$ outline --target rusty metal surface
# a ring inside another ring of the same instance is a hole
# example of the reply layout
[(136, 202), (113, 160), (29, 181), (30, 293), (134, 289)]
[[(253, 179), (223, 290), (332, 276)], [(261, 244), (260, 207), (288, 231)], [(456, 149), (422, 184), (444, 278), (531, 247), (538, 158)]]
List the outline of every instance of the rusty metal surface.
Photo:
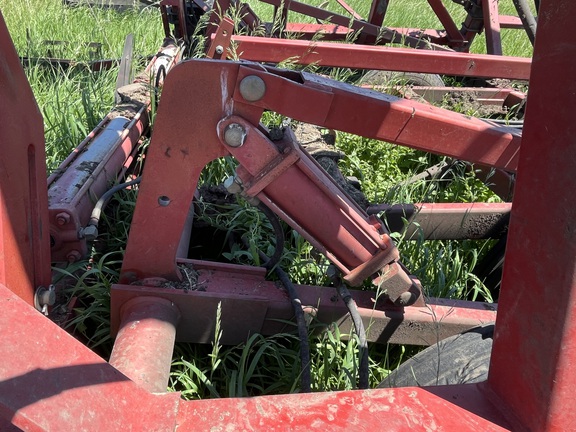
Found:
[(53, 180), (49, 185), (48, 192), (52, 262), (65, 261), (74, 262), (87, 254), (88, 248), (86, 241), (81, 234), (81, 229), (87, 224), (94, 205), (94, 200), (98, 198), (108, 189), (110, 184), (122, 177), (122, 169), (136, 146), (148, 123), (146, 111), (147, 107), (143, 104), (131, 119), (121, 116), (110, 119), (93, 131), (91, 139), (73, 152), (76, 157), (68, 164), (60, 166)]
[(48, 227), (48, 214), (43, 121), (40, 113), (3, 19), (0, 13), (0, 97), (0, 152), (2, 159), (0, 166), (0, 283), (8, 286), (29, 304), (34, 305), (34, 293), (39, 286), (49, 287), (51, 281), (50, 258)]
[(470, 239), (499, 238), (505, 231), (512, 205), (508, 203), (419, 203), (421, 204), (375, 205), (367, 209), (368, 213), (382, 213), (391, 231), (402, 232), (405, 239)]
[[(576, 179), (574, 175), (576, 163), (576, 124), (573, 110), (565, 108), (573, 103), (576, 93), (576, 83), (566, 71), (573, 70), (576, 53), (576, 34), (565, 29), (573, 28), (576, 14), (576, 3), (572, 1), (541, 1), (529, 99), (526, 111), (524, 133), (506, 252), (500, 298), (500, 313), (497, 321), (488, 384), (503, 405), (519, 418), (526, 430), (551, 431), (573, 430), (576, 423), (576, 413), (572, 408), (576, 400), (576, 374), (573, 366), (576, 362), (576, 240), (575, 236), (576, 206)], [(562, 39), (562, 49), (555, 49), (558, 38)]]

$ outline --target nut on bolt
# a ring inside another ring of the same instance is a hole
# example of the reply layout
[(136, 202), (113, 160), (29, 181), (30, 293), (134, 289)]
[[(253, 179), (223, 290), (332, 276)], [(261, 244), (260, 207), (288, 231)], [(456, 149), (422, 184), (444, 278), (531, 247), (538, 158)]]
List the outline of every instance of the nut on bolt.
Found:
[(35, 295), (34, 299), (35, 307), (39, 310), (46, 315), (48, 315), (48, 306), (54, 305), (56, 298), (55, 289), (54, 285), (51, 285), (47, 288), (42, 286), (37, 289)]
[(224, 186), (229, 193), (232, 194), (236, 194), (240, 193), (243, 189), (239, 179), (233, 176), (229, 176), (224, 182)]
[(83, 236), (87, 241), (91, 241), (95, 240), (98, 236), (98, 227), (94, 225), (87, 225), (83, 230), (82, 232)]
[(219, 45), (215, 47), (215, 53), (219, 55), (223, 54), (224, 51), (223, 46)]
[(65, 212), (61, 212), (57, 214), (55, 218), (56, 219), (56, 223), (61, 226), (65, 225), (70, 222), (70, 214), (69, 214)]
[(224, 130), (224, 140), (226, 144), (232, 147), (239, 147), (243, 145), (245, 141), (246, 137), (246, 132), (245, 128), (241, 125), (237, 123), (230, 123)]

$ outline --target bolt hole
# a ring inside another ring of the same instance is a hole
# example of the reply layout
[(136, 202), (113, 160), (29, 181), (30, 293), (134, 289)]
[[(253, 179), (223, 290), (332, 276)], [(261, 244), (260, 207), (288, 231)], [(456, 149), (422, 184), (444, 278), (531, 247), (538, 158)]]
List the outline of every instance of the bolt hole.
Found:
[(169, 205), (171, 200), (170, 199), (168, 196), (163, 195), (158, 197), (158, 202), (160, 206), (167, 206)]

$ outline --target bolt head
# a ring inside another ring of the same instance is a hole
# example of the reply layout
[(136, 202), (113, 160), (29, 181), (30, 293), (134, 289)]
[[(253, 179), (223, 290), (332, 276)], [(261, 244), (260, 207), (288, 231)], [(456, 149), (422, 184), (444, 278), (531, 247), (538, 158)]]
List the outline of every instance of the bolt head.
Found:
[(254, 102), (260, 100), (264, 95), (266, 91), (266, 85), (263, 79), (255, 75), (251, 75), (244, 78), (239, 85), (239, 89), (240, 93), (244, 99), (250, 102)]
[(232, 147), (239, 147), (243, 145), (245, 141), (246, 137), (246, 131), (242, 125), (235, 123), (230, 123), (224, 130), (224, 140), (226, 144)]
[(222, 46), (221, 45), (217, 45), (215, 49), (215, 53), (219, 55), (223, 54), (224, 50)]
[(75, 250), (71, 250), (67, 255), (66, 257), (69, 263), (73, 263), (81, 259), (82, 256), (81, 255), (79, 251)]
[(65, 225), (70, 222), (70, 214), (69, 214), (65, 212), (61, 212), (57, 214), (55, 218), (58, 225), (61, 226)]

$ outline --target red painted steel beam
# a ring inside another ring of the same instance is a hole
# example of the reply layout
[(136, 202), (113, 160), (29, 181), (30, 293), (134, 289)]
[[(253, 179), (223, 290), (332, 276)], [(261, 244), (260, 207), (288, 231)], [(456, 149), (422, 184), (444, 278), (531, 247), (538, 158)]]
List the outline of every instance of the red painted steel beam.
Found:
[(370, 10), (367, 21), (370, 23), (379, 27), (383, 24), (386, 15), (390, 0), (372, 0)]
[(256, 61), (277, 63), (290, 59), (299, 64), (315, 64), (323, 66), (417, 72), (462, 76), (501, 78), (528, 80), (530, 76), (530, 68), (531, 60), (527, 58), (448, 52), (444, 52), (375, 46), (369, 46), (323, 42), (316, 42), (244, 36), (233, 36), (232, 40), (238, 44), (237, 51), (242, 59)]
[(362, 17), (349, 5), (343, 0), (336, 0), (339, 5), (355, 19), (358, 20), (362, 20)]
[(360, 41), (366, 41), (372, 43), (378, 39), (384, 43), (397, 43), (407, 45), (412, 47), (442, 51), (451, 51), (451, 49), (444, 46), (432, 44), (426, 41), (410, 36), (404, 36), (379, 25), (375, 25), (366, 21), (360, 21), (356, 19), (334, 13), (330, 11), (293, 0), (285, 3), (281, 0), (261, 0), (262, 2), (274, 5), (276, 7), (282, 7), (286, 13), (288, 10), (315, 18), (326, 22), (348, 27), (360, 33)]
[(515, 16), (504, 15), (500, 15), (499, 18), (500, 27), (502, 28), (515, 29), (522, 29), (524, 28), (522, 22), (519, 17)]
[(308, 432), (312, 430), (333, 431), (413, 431), (417, 432), (432, 431), (492, 432), (509, 430), (509, 424), (491, 403), (486, 399), (476, 384), (422, 388), (404, 388), (283, 395), (256, 398), (203, 400), (185, 404), (179, 412), (181, 428), (185, 430), (249, 430), (262, 431), (279, 430)]
[(576, 401), (576, 373), (573, 366), (576, 362), (576, 225), (576, 124), (574, 111), (570, 108), (575, 101), (576, 83), (568, 71), (574, 70), (576, 54), (576, 33), (565, 30), (575, 27), (576, 2), (569, 0), (542, 0), (540, 8), (529, 99), (528, 103), (507, 247), (497, 323), (488, 384), (500, 402), (519, 418), (526, 430), (543, 431), (573, 431), (576, 424), (576, 412), (573, 408)]
[(285, 3), (280, 0), (261, 0), (262, 2), (270, 4), (280, 8), (280, 7), (290, 11), (326, 21), (330, 23), (348, 27), (356, 31), (358, 31), (374, 37), (378, 36), (380, 32), (380, 27), (376, 25), (347, 16), (340, 15), (330, 11), (293, 0)]
[[(295, 74), (266, 73), (259, 68), (241, 67), (238, 81), (249, 75), (258, 76), (264, 81), (267, 90), (262, 99), (252, 104), (298, 120), (362, 136), (381, 140), (489, 166), (515, 171), (521, 136), (519, 132), (510, 128), (504, 128), (492, 123), (436, 107), (367, 90), (307, 73)], [(233, 96), (237, 103), (242, 101), (237, 90)]]
[(286, 32), (292, 34), (300, 39), (308, 40), (313, 39), (317, 39), (320, 34), (320, 39), (327, 41), (334, 40), (343, 40), (351, 34), (352, 30), (344, 26), (329, 24), (290, 23), (287, 23), (286, 28)]
[(485, 29), (487, 53), (494, 55), (502, 55), (502, 44), (501, 40), (498, 7), (499, 0), (482, 0), (482, 9), (484, 17), (484, 25)]
[[(269, 335), (286, 331), (284, 323), (293, 318), (293, 309), (287, 294), (274, 283), (266, 280), (264, 268), (179, 259), (179, 264), (187, 264), (197, 272), (198, 285), (186, 291), (158, 286), (167, 284), (163, 280), (151, 279), (141, 282), (148, 285), (113, 285), (111, 294), (112, 330), (116, 334), (122, 321), (123, 305), (143, 295), (166, 299), (176, 305), (182, 316), (177, 328), (177, 340), (185, 342), (210, 343), (213, 339), (217, 307), (221, 303), (222, 315), (227, 318), (221, 323), (223, 344), (237, 344), (245, 341), (249, 334), (259, 333)], [(426, 306), (401, 308), (386, 301), (384, 295), (368, 291), (351, 290), (368, 332), (367, 337), (369, 341), (382, 343), (386, 342), (419, 345), (429, 345), (447, 337), (496, 320), (496, 307), (490, 304), (429, 298)], [(314, 286), (296, 285), (296, 289), (302, 304), (316, 316), (321, 323), (337, 322), (344, 335), (352, 330), (347, 311), (342, 301), (335, 301), (339, 296), (335, 288)]]
[(448, 44), (457, 46), (462, 44), (464, 41), (463, 37), (455, 23), (450, 14), (444, 5), (441, 0), (428, 0), (429, 4), (441, 23), (443, 25), (448, 37)]
[(36, 289), (41, 286), (48, 287), (51, 283), (50, 252), (45, 156), (43, 122), (42, 118), (3, 19), (0, 13), (0, 71), (0, 153), (4, 159), (0, 167), (0, 284), (9, 286), (29, 304), (33, 305)]

